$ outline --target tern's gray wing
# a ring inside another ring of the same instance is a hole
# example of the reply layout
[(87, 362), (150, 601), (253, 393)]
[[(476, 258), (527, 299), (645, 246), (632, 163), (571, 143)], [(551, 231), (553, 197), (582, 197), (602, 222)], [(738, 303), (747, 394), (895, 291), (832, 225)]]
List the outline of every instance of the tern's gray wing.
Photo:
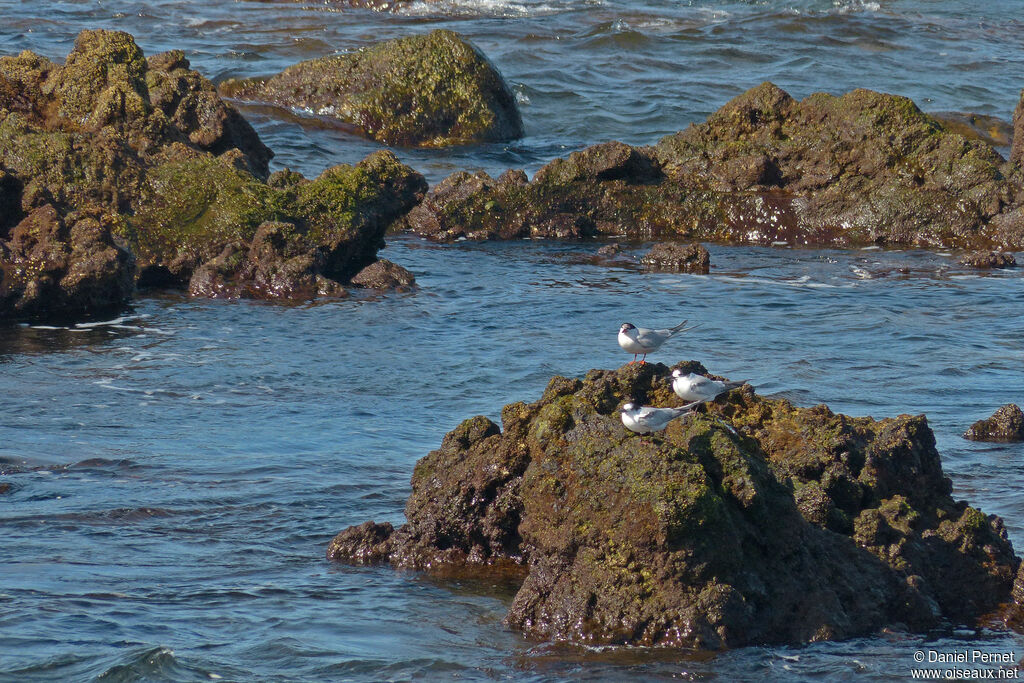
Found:
[(691, 386), (694, 388), (706, 388), (711, 386), (715, 383), (712, 380), (704, 376), (698, 376), (698, 378), (692, 380)]
[(667, 329), (656, 330), (644, 328), (638, 328), (637, 342), (647, 348), (656, 348), (662, 344), (672, 335), (671, 331)]

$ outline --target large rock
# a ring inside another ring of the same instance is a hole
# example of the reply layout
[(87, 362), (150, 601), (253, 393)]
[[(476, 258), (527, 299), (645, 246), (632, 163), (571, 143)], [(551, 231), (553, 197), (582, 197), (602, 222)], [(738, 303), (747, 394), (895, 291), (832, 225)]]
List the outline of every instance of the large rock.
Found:
[(343, 292), (341, 285), (374, 261), (388, 226), (417, 203), (427, 188), (423, 177), (398, 161), (391, 152), (380, 151), (353, 166), (341, 165), (326, 170), (313, 182), (287, 171), (276, 173), (267, 184), (215, 157), (163, 165), (149, 173), (150, 195), (146, 204), (128, 223), (127, 236), (139, 258), (143, 284), (187, 284), (192, 295), (303, 298)]
[[(386, 227), (420, 200), (427, 187), (422, 177), (383, 151), (355, 165), (330, 168), (313, 181), (287, 171), (268, 178), (269, 151), (236, 109), (222, 100), (211, 83), (192, 69), (180, 50), (145, 57), (129, 33), (99, 30), (81, 32), (63, 66), (28, 52), (0, 59), (0, 238), (23, 217), (45, 206), (61, 216), (96, 210), (113, 216), (104, 222), (132, 249), (138, 260), (139, 286), (186, 286), (194, 295), (305, 298), (316, 295), (344, 293), (343, 283), (376, 260)], [(54, 300), (54, 314), (64, 316), (81, 297), (65, 296)], [(44, 315), (46, 297), (16, 308)]]
[[(616, 409), (631, 398), (651, 405), (677, 405), (666, 366), (649, 364), (589, 372), (583, 380), (555, 377), (538, 402), (510, 404), (502, 410), (502, 427), (481, 416), (465, 421), (445, 437), (440, 448), (416, 463), (404, 526), (369, 523), (343, 530), (330, 544), (327, 557), (347, 562), (374, 563), (440, 571), (484, 572), (516, 566), (526, 575), (509, 611), (508, 622), (532, 636), (586, 642), (722, 648), (758, 643), (794, 643), (867, 634), (893, 624), (924, 631), (945, 621), (970, 624), (1009, 599), (1018, 563), (1000, 520), (952, 499), (932, 434), (923, 415), (876, 420), (835, 415), (826, 407), (800, 408), (786, 401), (760, 398), (747, 386), (707, 406), (706, 412), (672, 422), (665, 432), (644, 438), (623, 429)], [(703, 373), (698, 362), (677, 366)]]
[(0, 319), (71, 318), (114, 311), (126, 305), (134, 287), (134, 260), (127, 250), (115, 243), (112, 233), (117, 218), (95, 207), (61, 216), (53, 206), (44, 206), (34, 210), (11, 230), (8, 239), (0, 239)]
[(522, 125), (515, 98), (501, 76), (479, 50), (450, 30), (435, 30), (428, 34), (386, 41), (356, 52), (301, 62), (270, 78), (224, 82), (220, 91), (239, 100), (253, 100), (306, 111), (317, 116), (330, 117), (358, 127), (366, 136), (391, 145), (432, 147), (514, 139), (522, 136)]
[(998, 442), (1017, 442), (1024, 441), (1024, 412), (1015, 404), (1006, 404), (997, 409), (991, 417), (973, 423), (964, 434), (964, 438), (977, 441)]
[(858, 89), (839, 97), (819, 93), (798, 101), (768, 82), (734, 98), (706, 121), (663, 139), (654, 148), (636, 148), (615, 142), (597, 145), (549, 163), (528, 182), (520, 171), (495, 180), (484, 174), (456, 173), (432, 189), (423, 205), (408, 216), (408, 228), (433, 239), (557, 238), (623, 234), (640, 240), (660, 236), (754, 244), (788, 243), (848, 246), (868, 244), (1016, 249), (1024, 248), (1024, 192), (1019, 175), (1006, 176), (1007, 162), (988, 145), (947, 130), (905, 98)]

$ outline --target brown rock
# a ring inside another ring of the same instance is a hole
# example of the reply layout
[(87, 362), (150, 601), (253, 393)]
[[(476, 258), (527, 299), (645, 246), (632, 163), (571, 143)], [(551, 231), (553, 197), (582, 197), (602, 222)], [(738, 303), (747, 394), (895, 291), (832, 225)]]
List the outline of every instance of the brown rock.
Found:
[(126, 304), (133, 290), (135, 263), (129, 251), (115, 243), (111, 230), (115, 218), (99, 209), (78, 211), (63, 216), (52, 206), (48, 205), (35, 210), (12, 229), (8, 240), (0, 240), (0, 318), (19, 319), (69, 318), (117, 310)]
[(710, 267), (710, 254), (706, 248), (697, 243), (685, 245), (672, 242), (663, 242), (656, 245), (640, 260), (647, 268), (699, 274), (708, 274)]
[(1008, 268), (1016, 266), (1016, 261), (1013, 253), (993, 251), (975, 251), (963, 255), (960, 259), (961, 264), (969, 267), (986, 269), (999, 268)]
[(385, 259), (380, 259), (363, 269), (351, 279), (351, 284), (366, 288), (382, 290), (394, 289), (401, 290), (406, 290), (415, 285), (415, 277), (410, 271)]
[[(502, 428), (483, 415), (464, 421), (416, 465), (403, 526), (368, 523), (342, 531), (328, 547), (329, 559), (490, 576), (495, 567), (517, 567), (524, 575), (506, 622), (534, 637), (581, 642), (719, 648), (761, 643), (804, 642), (872, 633), (890, 624), (924, 632), (945, 620), (971, 624), (1010, 599), (1018, 563), (1000, 520), (954, 500), (924, 415), (877, 420), (834, 415), (827, 407), (800, 408), (784, 400), (757, 397), (748, 385), (648, 438), (624, 430), (617, 409), (629, 399), (656, 406), (679, 405), (667, 382), (672, 369), (660, 364), (630, 365), (616, 371), (592, 370), (582, 380), (555, 376), (538, 402), (509, 404), (502, 410)], [(678, 368), (707, 374), (702, 365), (692, 361)]]
[(992, 442), (1015, 442), (1024, 441), (1024, 412), (1015, 404), (1006, 404), (998, 409), (990, 418), (976, 422), (970, 426), (963, 436), (970, 440)]

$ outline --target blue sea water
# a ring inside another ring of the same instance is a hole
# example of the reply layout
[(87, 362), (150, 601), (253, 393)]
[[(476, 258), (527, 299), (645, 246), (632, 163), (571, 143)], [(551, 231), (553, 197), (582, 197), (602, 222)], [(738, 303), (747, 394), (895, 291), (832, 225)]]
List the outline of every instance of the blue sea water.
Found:
[[(333, 565), (323, 558), (327, 543), (343, 527), (370, 519), (400, 523), (414, 463), (466, 416), (499, 414), (502, 404), (538, 398), (552, 374), (575, 376), (628, 361), (613, 339), (621, 321), (671, 325), (686, 317), (702, 326), (651, 360), (701, 360), (715, 373), (750, 379), (760, 392), (856, 415), (927, 414), (957, 496), (1005, 518), (1013, 542), (1024, 549), (1024, 446), (967, 443), (958, 434), (1005, 402), (1022, 402), (1024, 279), (1018, 270), (978, 274), (943, 253), (711, 247), (710, 276), (647, 273), (631, 264), (645, 247), (631, 244), (620, 263), (602, 264), (592, 258), (597, 245), (529, 242), (435, 245), (405, 236), (391, 239), (382, 255), (413, 270), (421, 287), (415, 292), (292, 306), (256, 302), (191, 300), (175, 294), (149, 295), (118, 319), (71, 327), (0, 327), (0, 486), (0, 608), (0, 680), (137, 681), (621, 680), (882, 681), (909, 678), (916, 651), (1024, 651), (1024, 638), (1010, 633), (962, 630), (925, 637), (897, 633), (797, 648), (744, 648), (714, 655), (630, 648), (592, 649), (530, 641), (501, 624), (515, 587), (486, 581), (444, 581), (417, 573)], [(1024, 26), (1016, 2), (699, 2), (575, 0), (442, 0), (385, 14), (311, 2), (105, 2), (0, 3), (0, 54), (29, 49), (59, 60), (84, 27), (130, 30), (147, 54), (178, 47), (213, 80), (269, 73), (304, 58), (357, 48), (377, 40), (445, 26), (467, 35), (490, 56), (519, 95), (527, 136), (513, 143), (433, 151), (395, 151), (434, 181), (455, 169), (535, 168), (576, 148), (613, 138), (644, 145), (700, 119), (739, 92), (768, 78), (797, 96), (867, 87), (910, 96), (925, 110), (965, 110), (1009, 118), (1024, 83)], [(263, 110), (246, 112), (283, 165), (314, 176), (329, 165), (359, 160), (375, 143)]]

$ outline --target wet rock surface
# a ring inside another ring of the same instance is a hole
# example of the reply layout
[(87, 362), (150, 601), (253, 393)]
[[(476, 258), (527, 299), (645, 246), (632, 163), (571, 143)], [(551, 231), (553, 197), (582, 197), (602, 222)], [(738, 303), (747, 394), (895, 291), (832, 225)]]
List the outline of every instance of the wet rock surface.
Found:
[[(799, 408), (785, 400), (758, 398), (748, 386), (731, 392), (691, 417), (675, 421), (663, 432), (644, 439), (623, 429), (615, 410), (630, 399), (657, 406), (679, 404), (668, 383), (670, 367), (637, 363), (615, 371), (593, 370), (583, 379), (553, 377), (540, 401), (505, 406), (501, 427), (483, 416), (466, 420), (444, 438), (440, 448), (416, 463), (404, 526), (368, 522), (342, 531), (328, 547), (328, 558), (353, 563), (379, 563), (444, 572), (453, 568), (485, 574), (497, 568), (518, 568), (525, 576), (506, 620), (531, 636), (591, 643), (620, 643), (714, 648), (851, 637), (894, 625), (924, 631), (946, 621), (969, 624), (1009, 599), (1018, 563), (1000, 520), (954, 499), (924, 416), (903, 416), (879, 421), (833, 414), (827, 407)], [(686, 371), (706, 372), (698, 362), (677, 364)]]
[(522, 123), (512, 92), (498, 72), (480, 51), (451, 30), (435, 30), (428, 34), (386, 41), (360, 51), (301, 62), (270, 78), (224, 82), (220, 91), (236, 99), (269, 103), (336, 119), (356, 127), (367, 136), (391, 145), (433, 147), (515, 139), (522, 136)]
[(381, 290), (395, 289), (400, 290), (407, 290), (415, 286), (415, 276), (408, 270), (386, 259), (379, 259), (363, 269), (350, 280), (352, 284), (360, 287)]
[[(268, 179), (268, 163), (272, 154), (237, 110), (222, 100), (211, 83), (192, 68), (180, 50), (145, 57), (130, 34), (114, 31), (82, 31), (62, 66), (30, 52), (0, 58), (0, 269), (4, 270), (5, 317), (63, 317), (126, 301), (132, 290), (123, 291), (123, 273), (136, 271), (125, 257), (128, 249), (136, 259), (139, 287), (181, 287), (198, 296), (249, 296), (291, 298), (343, 294), (346, 281), (375, 260), (387, 226), (418, 202), (427, 189), (424, 179), (385, 151), (375, 154), (356, 165), (329, 168), (313, 181), (285, 170)], [(39, 247), (28, 248), (15, 224), (43, 209), (54, 214), (43, 223), (63, 226), (47, 231), (49, 248), (47, 266), (26, 267), (26, 263), (40, 264)], [(90, 243), (71, 239), (84, 215), (95, 217), (104, 228)], [(83, 287), (116, 264), (116, 271), (85, 295)], [(60, 274), (65, 267), (83, 278), (77, 285)], [(97, 259), (100, 253), (119, 255), (102, 266)], [(81, 275), (86, 260), (96, 275)], [(278, 225), (276, 231), (259, 231), (269, 222)], [(57, 280), (73, 288), (53, 287)]]
[(641, 263), (649, 269), (701, 274), (708, 274), (710, 269), (710, 255), (707, 249), (699, 244), (659, 243), (641, 258)]
[(1008, 252), (990, 251), (978, 251), (965, 254), (960, 259), (960, 263), (966, 266), (983, 269), (1002, 268), (1010, 268), (1016, 266), (1016, 259), (1014, 255)]
[(0, 318), (71, 318), (117, 310), (126, 304), (134, 288), (135, 262), (129, 251), (115, 242), (112, 231), (116, 218), (98, 209), (84, 210), (61, 215), (55, 207), (47, 205), (35, 209), (12, 229), (6, 240), (0, 240)]
[(1006, 404), (998, 409), (991, 417), (976, 422), (970, 426), (963, 436), (968, 440), (995, 442), (1015, 442), (1024, 441), (1024, 412), (1015, 404)]
[(818, 93), (798, 102), (773, 84), (765, 83), (733, 99), (702, 123), (665, 138), (651, 148), (637, 148), (615, 142), (599, 144), (550, 163), (528, 181), (523, 172), (510, 172), (495, 180), (484, 174), (456, 173), (439, 184), (407, 219), (409, 229), (433, 239), (582, 238), (603, 235), (626, 235), (632, 238), (673, 237), (750, 244), (788, 243), (845, 246), (869, 244), (967, 248), (1024, 249), (1024, 186), (1005, 161), (989, 144), (953, 133), (905, 98), (858, 89), (839, 97)]

